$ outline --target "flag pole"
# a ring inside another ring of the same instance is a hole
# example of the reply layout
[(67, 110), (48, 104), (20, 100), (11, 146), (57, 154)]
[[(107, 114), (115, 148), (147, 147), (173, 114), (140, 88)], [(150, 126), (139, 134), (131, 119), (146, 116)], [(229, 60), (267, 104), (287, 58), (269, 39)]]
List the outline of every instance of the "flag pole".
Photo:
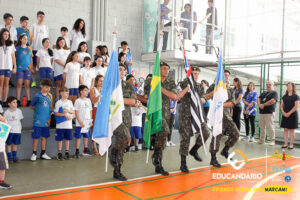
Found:
[(149, 162), (149, 155), (150, 151), (148, 147), (147, 151), (146, 164), (150, 163)]
[(105, 171), (107, 174), (108, 170), (108, 151), (107, 149), (106, 156), (105, 167)]

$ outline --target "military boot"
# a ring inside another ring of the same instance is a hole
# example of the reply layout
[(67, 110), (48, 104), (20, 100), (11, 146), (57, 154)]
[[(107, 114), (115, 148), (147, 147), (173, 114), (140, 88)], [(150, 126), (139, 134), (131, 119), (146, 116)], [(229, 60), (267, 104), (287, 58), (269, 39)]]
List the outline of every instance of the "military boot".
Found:
[(114, 148), (112, 148), (110, 152), (109, 160), (112, 166), (115, 167), (117, 166), (117, 158), (118, 150)]
[(199, 156), (198, 152), (197, 152), (200, 147), (200, 145), (196, 144), (195, 144), (190, 151), (189, 154), (194, 157), (194, 159), (200, 162), (202, 161), (201, 157)]
[(227, 159), (229, 155), (229, 151), (228, 153), (230, 146), (229, 148), (226, 144), (225, 146), (221, 152), (221, 155), (225, 157)]
[(180, 170), (185, 173), (189, 173), (189, 170), (186, 164), (186, 156), (182, 155), (181, 156), (181, 163)]
[(121, 165), (120, 164), (118, 165), (114, 168), (114, 175), (113, 173), (114, 178), (119, 179), (121, 181), (127, 181), (127, 179), (121, 172)]
[(216, 155), (216, 153), (211, 153), (211, 158), (210, 165), (214, 166), (215, 167), (220, 168), (221, 166), (217, 160)]

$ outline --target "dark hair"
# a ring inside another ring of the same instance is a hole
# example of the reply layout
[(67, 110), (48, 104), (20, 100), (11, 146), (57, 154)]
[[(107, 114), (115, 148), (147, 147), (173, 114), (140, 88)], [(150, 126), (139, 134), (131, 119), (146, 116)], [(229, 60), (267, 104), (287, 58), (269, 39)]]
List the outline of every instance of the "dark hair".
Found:
[(133, 78), (135, 77), (131, 74), (129, 74), (128, 76), (127, 74), (126, 81), (133, 77)]
[(101, 45), (97, 45), (99, 46), (96, 46), (96, 50), (97, 48), (102, 54), (101, 48), (102, 50), (102, 46)]
[(243, 98), (245, 99), (246, 97), (250, 92), (249, 86), (252, 84), (254, 87), (255, 89), (255, 84), (253, 82), (249, 82), (247, 86), (247, 88)]
[(121, 46), (126, 45), (128, 45), (127, 41), (122, 41), (121, 44)]
[[(80, 52), (81, 52), (81, 45), (82, 47), (85, 43), (87, 46), (87, 42), (83, 41), (79, 43), (77, 51)], [(86, 53), (88, 53), (88, 49), (87, 48)]]
[[(291, 82), (289, 82), (288, 81), (287, 86), (290, 84), (291, 84), (293, 89), (292, 94), (296, 94), (296, 88), (295, 83)], [(288, 95), (288, 91), (287, 89), (285, 95)]]
[(73, 60), (74, 55), (78, 53), (77, 51), (73, 51), (68, 55), (65, 65), (66, 65), (70, 62), (74, 61)]
[(62, 31), (66, 32), (64, 31), (68, 31), (68, 28), (63, 26), (63, 28), (62, 26), (60, 30), (62, 33)]
[(120, 54), (119, 52), (118, 61), (120, 62), (122, 57), (127, 54), (123, 53), (122, 51)]
[(49, 79), (43, 79), (41, 82), (42, 87), (43, 86), (47, 86), (52, 87), (52, 81)]
[(188, 3), (184, 5), (184, 7), (185, 9), (187, 5), (188, 6), (191, 8), (191, 5), (192, 4)]
[(209, 84), (207, 80), (202, 80), (201, 82), (205, 83), (206, 86), (209, 87)]
[(78, 89), (79, 91), (79, 96), (81, 96), (80, 92), (84, 90), (84, 89), (88, 89), (89, 88), (85, 85), (80, 85)]
[(17, 98), (13, 96), (9, 96), (7, 99), (7, 103), (11, 103), (12, 101), (17, 100)]
[(3, 19), (6, 19), (10, 17), (13, 18), (12, 14), (8, 13), (6, 13), (3, 15)]
[(102, 56), (95, 56), (94, 63), (93, 61), (93, 66), (96, 66), (96, 60), (100, 58), (102, 59), (102, 65), (100, 66), (104, 66), (104, 61)]
[[(21, 41), (24, 36), (29, 37), (24, 33), (22, 34), (18, 37), (18, 39), (16, 45), (17, 46), (21, 46), (22, 44), (22, 42)], [(28, 41), (26, 45), (29, 46)]]
[(231, 74), (229, 70), (224, 70), (224, 73), (229, 73), (229, 76)]
[[(52, 49), (48, 48), (48, 52), (49, 56), (53, 57), (51, 56), (53, 56), (53, 53)], [(50, 42), (49, 38), (45, 38), (42, 40), (42, 44), (44, 44), (45, 41), (49, 40)]]
[(152, 79), (152, 74), (148, 74), (146, 77), (147, 80), (150, 76)]
[(242, 88), (243, 87), (242, 84), (241, 80), (238, 78), (234, 78), (234, 80), (232, 81), (237, 82), (237, 86), (234, 86), (234, 90), (237, 90)]
[(20, 19), (21, 23), (22, 22), (26, 20), (30, 20), (29, 19), (27, 16), (24, 16), (20, 17)]
[(97, 82), (98, 82), (100, 78), (104, 78), (104, 76), (100, 74), (95, 77), (94, 87), (97, 87)]
[[(108, 49), (109, 48), (105, 45), (104, 45), (102, 46), (101, 47), (101, 51), (102, 55), (106, 55), (109, 56)], [(105, 54), (104, 49), (105, 47), (107, 50), (107, 52)]]
[(65, 47), (64, 45), (63, 49), (68, 50), (68, 46), (67, 48), (65, 39), (62, 37), (58, 37), (56, 43), (55, 48), (57, 49), (61, 49), (60, 45), (59, 47), (59, 43), (62, 39), (63, 40), (65, 41)]
[(42, 11), (38, 11), (37, 14), (37, 16), (41, 15), (45, 15), (46, 14)]
[[(73, 29), (77, 31), (82, 31), (81, 32), (84, 37), (86, 36), (85, 26), (85, 23), (83, 19), (79, 18), (75, 21), (75, 22), (73, 26)], [(82, 29), (80, 30), (79, 30), (79, 26), (81, 22), (84, 22), (84, 25)]]
[[(11, 46), (13, 43), (10, 38), (10, 34), (8, 29), (4, 28), (2, 30), (1, 28), (0, 35), (0, 46), (5, 46), (3, 45), (7, 46)], [(3, 42), (2, 39), (3, 41), (3, 36), (4, 32), (8, 32), (9, 36), (7, 40)]]
[(59, 93), (64, 92), (69, 92), (69, 89), (67, 87), (63, 86), (59, 89)]
[(89, 61), (87, 60), (91, 61), (91, 58), (88, 56), (84, 57), (84, 60), (82, 61)]

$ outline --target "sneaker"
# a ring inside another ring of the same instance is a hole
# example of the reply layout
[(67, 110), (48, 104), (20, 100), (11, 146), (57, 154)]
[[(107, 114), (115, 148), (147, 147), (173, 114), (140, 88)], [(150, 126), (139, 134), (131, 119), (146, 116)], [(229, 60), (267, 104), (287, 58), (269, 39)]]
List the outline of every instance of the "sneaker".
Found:
[(1, 182), (0, 184), (0, 188), (3, 189), (8, 189), (12, 188), (12, 186), (4, 182)]
[(9, 157), (11, 158), (8, 158), (8, 162), (11, 163), (13, 162), (13, 157)]
[(8, 107), (8, 106), (7, 102), (2, 102), (2, 107), (4, 108)]
[(175, 146), (177, 145), (171, 141), (169, 141), (169, 145), (174, 147)]
[(27, 102), (26, 106), (29, 107), (31, 103), (31, 100), (27, 101)]
[(242, 141), (248, 141), (249, 139), (249, 137), (248, 136), (244, 136), (242, 139)]
[(255, 141), (254, 137), (251, 137), (249, 141), (250, 142), (255, 142)]
[(34, 80), (31, 85), (32, 89), (34, 87), (36, 87), (36, 82)]
[(36, 161), (37, 157), (37, 155), (33, 153), (30, 159), (32, 161)]
[(168, 140), (166, 143), (167, 148), (168, 147), (170, 147), (170, 144)]
[(65, 160), (71, 160), (69, 153), (70, 152), (66, 152), (65, 155)]
[(51, 160), (51, 156), (50, 158), (45, 152), (44, 154), (40, 156), (41, 159), (50, 160)]
[(21, 107), (21, 101), (19, 100), (17, 100), (17, 106), (20, 107)]
[(90, 150), (88, 149), (85, 151), (83, 151), (82, 155), (85, 156), (91, 156)]
[(139, 150), (142, 150), (142, 144), (139, 144), (138, 147)]
[(80, 157), (80, 153), (78, 152), (75, 153), (75, 158), (79, 159), (78, 158)]
[(126, 153), (130, 151), (130, 146), (127, 146), (124, 153)]
[(138, 146), (135, 146), (135, 150), (136, 152), (140, 150), (139, 149)]
[(13, 162), (15, 163), (19, 163), (20, 162), (18, 158), (19, 157), (13, 157)]
[(270, 146), (274, 146), (275, 144), (275, 142), (269, 142), (268, 145)]
[(64, 159), (62, 155), (62, 153), (58, 153), (57, 156), (57, 160), (61, 161), (65, 160)]

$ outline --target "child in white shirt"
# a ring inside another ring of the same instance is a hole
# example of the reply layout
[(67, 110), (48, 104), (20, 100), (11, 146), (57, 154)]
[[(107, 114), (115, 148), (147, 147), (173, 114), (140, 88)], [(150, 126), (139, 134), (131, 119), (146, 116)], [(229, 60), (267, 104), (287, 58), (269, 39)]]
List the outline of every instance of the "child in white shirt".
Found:
[(88, 49), (87, 43), (85, 42), (81, 42), (78, 47), (77, 51), (79, 54), (79, 61), (77, 61), (81, 64), (81, 68), (85, 67), (84, 66), (84, 58), (87, 57), (91, 58), (90, 54), (89, 54), (87, 49)]
[(43, 79), (48, 79), (52, 80), (52, 75), (53, 69), (52, 71), (53, 55), (53, 51), (49, 48), (50, 46), (50, 41), (47, 37), (42, 40), (43, 48), (39, 50), (38, 51), (36, 55), (37, 63), (37, 68), (39, 69), (40, 73), (40, 78), (41, 82)]
[(90, 57), (85, 57), (84, 59), (84, 63), (85, 67), (81, 68), (80, 71), (80, 85), (86, 85), (89, 89), (93, 87), (94, 86), (94, 82), (95, 78), (94, 71), (91, 67), (90, 69), (91, 61)]

